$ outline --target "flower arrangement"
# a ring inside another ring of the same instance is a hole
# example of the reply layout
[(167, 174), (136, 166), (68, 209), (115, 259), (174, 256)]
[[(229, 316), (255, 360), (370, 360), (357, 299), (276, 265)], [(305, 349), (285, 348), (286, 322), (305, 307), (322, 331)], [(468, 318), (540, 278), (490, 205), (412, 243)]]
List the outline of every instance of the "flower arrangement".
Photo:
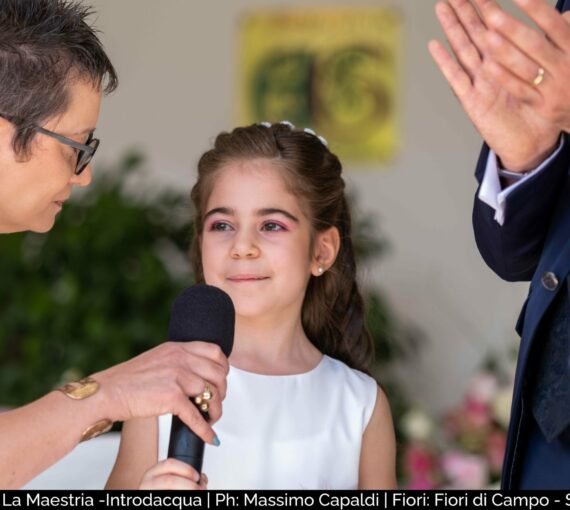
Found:
[(506, 434), (509, 420), (512, 390), (514, 378), (514, 362), (510, 362), (507, 371), (501, 371), (497, 363), (491, 361), (473, 377), (461, 403), (434, 421), (421, 409), (413, 408), (403, 415), (400, 426), (405, 438), (405, 444), (400, 461), (402, 474), (401, 485), (406, 488), (420, 490), (441, 488), (452, 489), (468, 489), (497, 488), (500, 478), (506, 442)]

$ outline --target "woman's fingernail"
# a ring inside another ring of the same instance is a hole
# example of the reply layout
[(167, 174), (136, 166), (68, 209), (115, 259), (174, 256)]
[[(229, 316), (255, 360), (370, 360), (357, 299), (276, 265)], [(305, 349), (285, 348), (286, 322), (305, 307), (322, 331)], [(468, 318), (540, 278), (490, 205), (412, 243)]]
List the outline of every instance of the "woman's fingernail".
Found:
[(217, 447), (221, 444), (219, 439), (217, 435), (215, 435), (213, 441), (213, 445)]

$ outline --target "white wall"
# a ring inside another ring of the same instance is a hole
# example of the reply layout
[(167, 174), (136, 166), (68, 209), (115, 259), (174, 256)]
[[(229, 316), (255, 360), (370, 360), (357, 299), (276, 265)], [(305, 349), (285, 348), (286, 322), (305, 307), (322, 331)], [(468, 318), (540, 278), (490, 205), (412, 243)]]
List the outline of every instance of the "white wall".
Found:
[[(385, 291), (399, 315), (419, 325), (429, 340), (404, 372), (413, 398), (433, 409), (441, 409), (459, 399), (472, 372), (489, 349), (503, 349), (518, 341), (513, 327), (526, 291), (526, 285), (503, 283), (485, 267), (474, 243), (471, 225), (472, 196), (476, 186), (473, 174), (480, 141), (432, 62), (426, 48), (428, 39), (441, 36), (433, 10), (434, 0), (397, 0), (373, 4), (396, 6), (403, 12), (405, 28), (402, 152), (395, 162), (387, 167), (348, 169), (346, 178), (357, 188), (360, 198), (359, 209), (374, 216), (392, 244), (391, 252), (369, 276)], [(248, 8), (308, 4), (300, 0), (244, 0), (200, 2), (185, 0), (90, 0), (98, 12), (97, 27), (103, 32), (102, 39), (121, 77), (120, 89), (105, 101), (98, 132), (103, 141), (97, 161), (111, 164), (124, 150), (135, 145), (143, 147), (150, 159), (149, 166), (157, 172), (151, 179), (188, 190), (193, 182), (195, 161), (217, 133), (235, 124), (235, 62), (238, 19)], [(311, 5), (345, 5), (349, 2), (312, 0)]]

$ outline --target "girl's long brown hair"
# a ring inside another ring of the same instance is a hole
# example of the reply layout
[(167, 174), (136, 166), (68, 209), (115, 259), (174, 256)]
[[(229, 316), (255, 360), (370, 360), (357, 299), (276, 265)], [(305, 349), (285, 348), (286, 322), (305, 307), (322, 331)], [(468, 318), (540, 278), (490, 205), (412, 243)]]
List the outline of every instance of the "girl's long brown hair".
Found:
[(365, 324), (364, 307), (356, 280), (356, 267), (351, 237), (351, 217), (345, 194), (345, 184), (341, 174), (342, 168), (339, 160), (318, 137), (311, 133), (296, 129), (285, 123), (273, 124), (258, 124), (236, 128), (231, 133), (224, 132), (217, 136), (213, 148), (202, 155), (198, 164), (198, 179), (192, 190), (191, 195), (195, 208), (194, 234), (191, 249), (191, 260), (197, 283), (204, 283), (200, 243), (206, 204), (218, 173), (228, 163), (238, 160), (264, 158), (273, 160), (278, 168), (283, 169), (283, 176), (291, 192), (300, 199), (303, 210), (311, 222), (314, 233), (324, 231), (334, 225), (340, 233), (341, 243), (339, 253), (332, 267), (321, 276), (310, 278), (302, 308), (302, 324), (307, 337), (322, 352), (344, 362), (351, 367), (367, 372), (367, 368), (373, 357), (373, 343)]

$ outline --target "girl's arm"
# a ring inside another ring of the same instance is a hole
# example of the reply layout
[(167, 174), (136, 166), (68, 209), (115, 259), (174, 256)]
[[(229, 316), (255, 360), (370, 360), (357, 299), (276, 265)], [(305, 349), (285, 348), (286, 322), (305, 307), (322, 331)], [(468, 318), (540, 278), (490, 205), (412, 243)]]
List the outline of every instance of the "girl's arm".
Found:
[(157, 464), (158, 454), (158, 418), (153, 417), (149, 418), (135, 419), (124, 422), (121, 437), (119, 451), (112, 471), (105, 487), (107, 489), (138, 489), (145, 474), (151, 467)]
[(360, 458), (359, 475), (359, 489), (363, 490), (378, 489), (396, 489), (396, 442), (390, 407), (384, 392), (378, 386), (375, 408), (363, 435)]
[(153, 489), (202, 490), (207, 488), (207, 478), (204, 473), (201, 477), (195, 469), (181, 461), (170, 459), (157, 463), (158, 453), (158, 418), (134, 419), (124, 423), (119, 450), (115, 464), (106, 485), (105, 489)]

